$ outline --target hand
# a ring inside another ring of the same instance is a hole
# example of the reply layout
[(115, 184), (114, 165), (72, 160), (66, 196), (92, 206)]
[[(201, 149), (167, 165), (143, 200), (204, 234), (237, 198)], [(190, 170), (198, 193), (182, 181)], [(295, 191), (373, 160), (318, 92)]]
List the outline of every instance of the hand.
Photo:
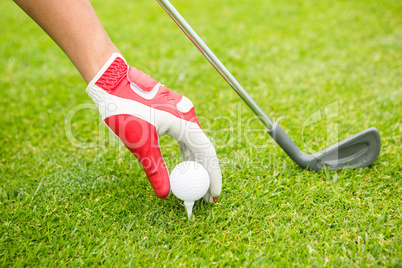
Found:
[(158, 137), (163, 134), (167, 134), (177, 140), (184, 161), (188, 160), (197, 161), (206, 168), (210, 176), (210, 187), (203, 199), (207, 202), (212, 202), (220, 194), (222, 186), (221, 171), (214, 147), (201, 128), (196, 116), (192, 102), (187, 98), (168, 89), (153, 79), (148, 75), (127, 65), (125, 60), (118, 54), (114, 54), (89, 84), (86, 91), (98, 108), (104, 122), (136, 157), (141, 164), (157, 196), (161, 198), (167, 197), (170, 192), (169, 174), (159, 147)]

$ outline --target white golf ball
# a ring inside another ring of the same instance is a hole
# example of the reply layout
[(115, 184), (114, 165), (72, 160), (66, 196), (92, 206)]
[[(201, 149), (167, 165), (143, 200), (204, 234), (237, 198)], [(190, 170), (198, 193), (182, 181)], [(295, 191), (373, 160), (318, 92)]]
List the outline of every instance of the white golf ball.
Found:
[(174, 195), (178, 198), (184, 201), (194, 201), (199, 199), (203, 197), (207, 192), (209, 188), (210, 182), (208, 171), (200, 164), (196, 162), (192, 161), (185, 161), (176, 166), (172, 171), (170, 175), (170, 181), (171, 189)]

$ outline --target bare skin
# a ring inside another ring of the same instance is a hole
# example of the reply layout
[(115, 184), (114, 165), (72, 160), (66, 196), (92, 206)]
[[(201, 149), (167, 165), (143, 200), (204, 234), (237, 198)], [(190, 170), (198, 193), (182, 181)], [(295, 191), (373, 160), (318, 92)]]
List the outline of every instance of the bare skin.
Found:
[(87, 84), (88, 84), (113, 53), (119, 53), (118, 49), (113, 44), (98, 18), (89, 0), (13, 0), (19, 6), (47, 33), (66, 54), (75, 66)]

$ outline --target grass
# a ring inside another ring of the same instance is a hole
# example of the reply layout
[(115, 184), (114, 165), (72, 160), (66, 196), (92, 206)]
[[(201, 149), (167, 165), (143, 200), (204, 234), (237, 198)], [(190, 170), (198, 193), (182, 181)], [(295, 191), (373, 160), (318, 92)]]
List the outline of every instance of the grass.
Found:
[[(210, 266), (347, 267), (402, 266), (401, 104), (402, 96), (402, 3), (394, 0), (318, 1), (263, 1), (173, 1), (177, 8), (268, 114), (282, 125), (299, 146), (311, 153), (371, 126), (378, 127), (382, 140), (382, 151), (377, 161), (369, 168), (335, 173), (306, 171), (296, 166), (268, 136), (252, 114), (154, 1), (125, 1), (122, 8), (112, 2), (94, 0), (93, 4), (112, 39), (132, 65), (151, 74), (167, 86), (193, 99), (202, 125), (216, 146), (221, 162), (223, 177), (223, 192), (215, 204), (196, 203), (194, 221), (188, 221), (180, 201), (171, 195), (164, 201), (156, 197), (135, 159), (109, 135), (85, 91), (85, 84), (64, 54), (12, 1), (0, 1), (0, 132), (0, 266), (142, 266), (193, 267)], [(170, 171), (180, 160), (178, 149), (171, 139), (163, 136), (161, 142)]]

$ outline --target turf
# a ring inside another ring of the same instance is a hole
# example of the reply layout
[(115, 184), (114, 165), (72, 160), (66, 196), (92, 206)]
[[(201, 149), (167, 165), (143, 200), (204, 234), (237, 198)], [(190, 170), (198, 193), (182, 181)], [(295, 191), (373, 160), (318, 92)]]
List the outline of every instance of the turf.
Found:
[[(396, 0), (314, 1), (265, 0), (233, 1), (173, 1), (177, 8), (268, 114), (283, 127), (301, 148), (311, 154), (371, 126), (378, 127), (382, 140), (382, 151), (377, 161), (369, 168), (335, 173), (306, 171), (296, 166), (270, 138), (258, 121), (181, 32), (155, 1), (125, 1), (117, 5), (112, 1), (93, 0), (93, 4), (112, 39), (132, 65), (148, 73), (171, 88), (193, 100), (202, 125), (216, 146), (221, 162), (223, 177), (223, 191), (215, 204), (196, 203), (193, 220), (188, 222), (182, 203), (172, 195), (163, 200), (157, 198), (136, 161), (106, 130), (93, 104), (85, 92), (85, 84), (65, 55), (12, 1), (0, 1), (0, 237), (0, 266), (87, 266), (198, 267), (209, 266), (348, 267), (402, 267), (402, 161), (401, 157), (402, 43), (402, 3)], [(164, 136), (161, 141), (169, 170), (181, 161), (175, 141)]]

